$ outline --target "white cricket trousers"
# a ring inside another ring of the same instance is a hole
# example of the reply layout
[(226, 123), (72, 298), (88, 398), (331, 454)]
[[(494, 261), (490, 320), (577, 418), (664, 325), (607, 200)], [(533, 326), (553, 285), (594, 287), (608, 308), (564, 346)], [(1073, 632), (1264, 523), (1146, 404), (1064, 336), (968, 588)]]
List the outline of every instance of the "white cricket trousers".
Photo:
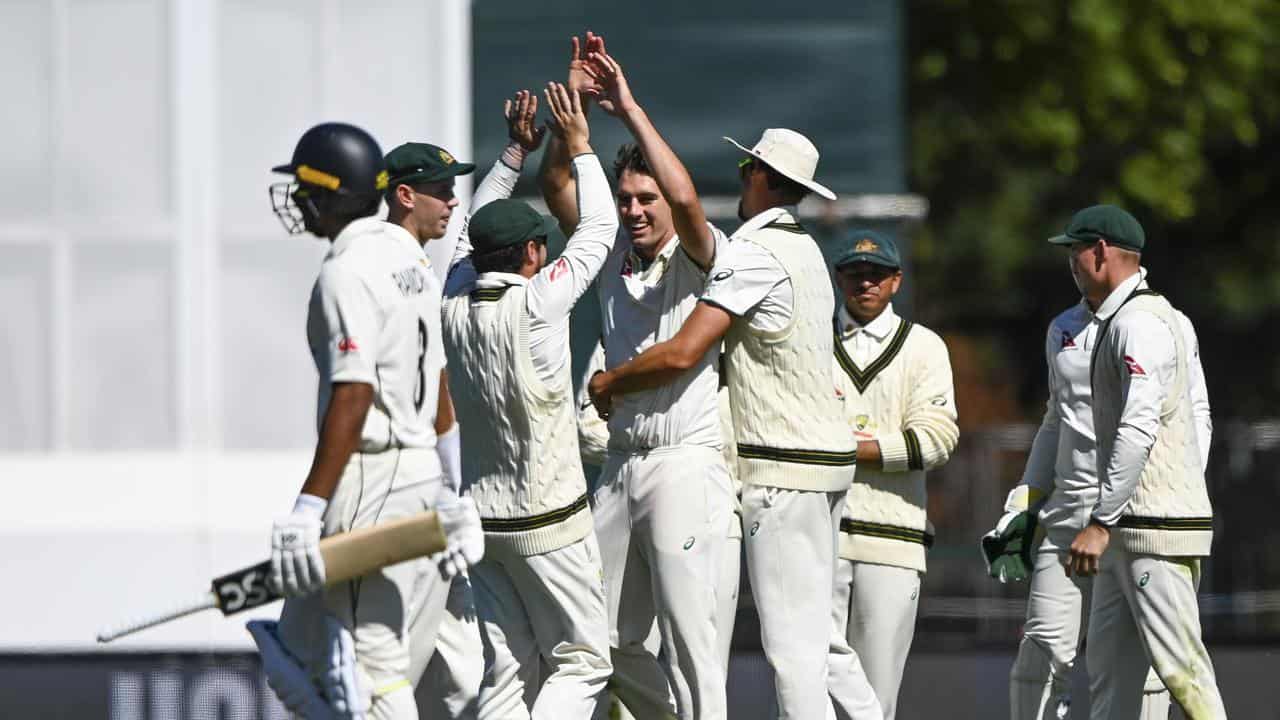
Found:
[[(485, 559), (470, 570), (484, 648), (485, 670), (480, 689), (478, 717), (482, 720), (555, 720), (591, 717), (611, 675), (607, 621), (599, 553), (594, 532), (583, 539), (544, 554), (523, 556), (495, 543), (487, 543)], [(544, 662), (550, 671), (538, 687), (541, 666)], [(531, 707), (526, 702), (526, 690), (537, 689)]]
[(921, 578), (919, 572), (913, 569), (841, 559), (837, 559), (833, 602), (834, 640), (843, 639), (852, 650), (852, 656), (834, 648), (829, 661), (829, 673), (863, 674), (874, 692), (879, 705), (878, 712), (859, 695), (853, 708), (847, 708), (835, 697), (837, 717), (895, 719), (896, 703), (915, 627)]
[[(439, 630), (434, 639), (424, 638), (421, 644), (428, 652), (419, 652), (418, 634), (413, 635), (411, 676), (420, 690), (419, 713), (426, 720), (473, 720), (477, 717), (479, 690), (484, 668), (484, 654), (471, 584), (467, 575), (458, 575), (450, 585), (445, 610), (436, 626)], [(410, 623), (416, 633), (420, 624), (427, 625), (428, 613), (419, 613)]]
[[(616, 706), (617, 720), (644, 720), (665, 718), (674, 715), (675, 702), (669, 695), (669, 684), (664, 674), (651, 675), (656, 661), (632, 655), (621, 655), (615, 650), (613, 654), (614, 672), (612, 681), (614, 693), (622, 702)], [(732, 640), (740, 594), (742, 541), (742, 519), (735, 511), (730, 518), (728, 533), (716, 586), (717, 590), (716, 628), (721, 666), (726, 678), (731, 654)], [(643, 645), (655, 659), (661, 648), (661, 640), (656, 620)], [(605, 712), (613, 709), (602, 708), (597, 710), (597, 718), (614, 718)], [(646, 672), (652, 679), (646, 681)]]
[[(1069, 715), (1071, 703), (1071, 674), (1076, 661), (1083, 622), (1087, 616), (1093, 582), (1092, 578), (1067, 575), (1065, 567), (1066, 553), (1055, 548), (1042, 548), (1035, 554), (1022, 639), (1010, 675), (1010, 704), (1012, 720), (1058, 720)], [(1147, 671), (1143, 690), (1140, 720), (1168, 720), (1170, 706), (1169, 695), (1158, 677), (1146, 662)]]
[(1094, 580), (1086, 650), (1090, 682), (1092, 720), (1115, 720), (1139, 716), (1148, 661), (1188, 720), (1218, 720), (1227, 718), (1211, 661), (1202, 639), (1197, 596), (1200, 571), (1199, 557), (1165, 557), (1131, 553), (1112, 545), (1100, 559), (1100, 572)]
[[(281, 612), (279, 631), (283, 644), (304, 666), (317, 682), (330, 670), (324, 642), (323, 618), (326, 613), (336, 617), (353, 633), (360, 685), (371, 697), (370, 720), (415, 720), (418, 716), (412, 688), (410, 619), (415, 611), (430, 614), (429, 606), (443, 609), (448, 589), (430, 559), (421, 558), (401, 563), (305, 597), (286, 599)], [(434, 449), (395, 449), (381, 453), (353, 453), (323, 516), (323, 536), (329, 536), (429, 510), (440, 490), (439, 464)], [(423, 624), (439, 623), (439, 610), (433, 619), (423, 618)]]
[[(719, 448), (684, 446), (609, 456), (594, 494), (593, 514), (604, 570), (615, 671), (624, 677), (618, 681), (640, 686), (635, 688), (649, 698), (666, 697), (668, 681), (679, 720), (723, 720), (726, 716), (726, 683), (717, 628), (720, 572), (725, 560), (728, 530), (735, 511), (732, 484)], [(656, 619), (666, 674), (644, 644)]]
[[(779, 720), (818, 720), (835, 716), (828, 693), (828, 654), (832, 639), (832, 602), (838, 526), (846, 492), (802, 491), (746, 484), (741, 492), (748, 576), (760, 622), (762, 647), (774, 674)], [(863, 678), (861, 689), (847, 673), (845, 678), (836, 678), (831, 694), (852, 695), (875, 704), (874, 694)]]

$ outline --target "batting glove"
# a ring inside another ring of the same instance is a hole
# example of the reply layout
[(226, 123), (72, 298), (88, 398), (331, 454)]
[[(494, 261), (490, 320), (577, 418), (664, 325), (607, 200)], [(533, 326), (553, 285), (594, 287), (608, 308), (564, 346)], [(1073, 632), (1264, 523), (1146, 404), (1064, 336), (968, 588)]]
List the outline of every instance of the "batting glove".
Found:
[(469, 496), (459, 497), (450, 493), (441, 493), (435, 509), (447, 539), (447, 548), (434, 557), (443, 575), (448, 579), (464, 572), (483, 558), (484, 550), (484, 536), (478, 511), (473, 498)]
[(323, 514), (328, 502), (315, 496), (304, 494), (299, 497), (292, 514), (275, 521), (272, 538), (271, 571), (268, 581), (274, 589), (287, 597), (293, 597), (313, 593), (325, 585), (325, 567), (319, 548)]
[(1006, 512), (994, 529), (983, 537), (981, 544), (989, 575), (1002, 583), (1023, 581), (1029, 577), (1033, 565), (1031, 555), (1037, 522), (1035, 514), (1023, 510), (1023, 512)]

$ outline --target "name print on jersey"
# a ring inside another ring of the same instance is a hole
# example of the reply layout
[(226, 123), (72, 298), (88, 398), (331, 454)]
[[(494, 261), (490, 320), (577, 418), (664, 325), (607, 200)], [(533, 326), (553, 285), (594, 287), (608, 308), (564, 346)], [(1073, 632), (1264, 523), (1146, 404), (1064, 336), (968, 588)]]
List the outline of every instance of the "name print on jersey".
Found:
[(426, 288), (426, 279), (419, 267), (415, 266), (411, 266), (392, 273), (392, 277), (403, 295), (407, 296), (420, 295)]

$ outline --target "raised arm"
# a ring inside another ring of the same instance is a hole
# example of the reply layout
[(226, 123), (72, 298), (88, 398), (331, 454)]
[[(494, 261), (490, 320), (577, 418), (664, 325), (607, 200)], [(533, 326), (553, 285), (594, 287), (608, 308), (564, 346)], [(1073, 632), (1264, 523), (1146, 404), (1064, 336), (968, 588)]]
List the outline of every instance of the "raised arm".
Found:
[(508, 128), (509, 142), (502, 154), (477, 188), (456, 239), (445, 288), (445, 295), (453, 295), (473, 281), (475, 274), (469, 260), (472, 250), (468, 230), (470, 216), (485, 205), (495, 200), (509, 198), (516, 187), (525, 159), (540, 147), (547, 129), (538, 127), (536, 120), (538, 101), (537, 95), (527, 90), (521, 90), (504, 102), (503, 115)]
[(580, 96), (557, 83), (549, 83), (546, 93), (553, 121), (552, 129), (572, 156), (571, 165), (576, 181), (580, 220), (565, 249), (555, 261), (542, 268), (529, 282), (527, 297), (529, 311), (534, 318), (550, 324), (567, 323), (572, 308), (597, 276), (617, 238), (618, 219), (613, 207), (609, 185), (599, 161), (589, 143), (589, 131)]
[[(565, 237), (572, 236), (579, 221), (576, 180), (573, 175), (571, 165), (572, 156), (562, 139), (553, 134), (538, 171), (538, 185), (550, 212), (556, 219)], [(604, 51), (603, 39), (588, 31), (585, 44), (576, 35), (571, 40), (571, 52), (568, 67), (566, 86), (570, 93), (576, 92), (584, 98), (594, 86), (594, 82), (585, 70), (587, 52), (598, 49)], [(589, 107), (584, 103), (583, 112), (585, 116)]]
[(635, 139), (663, 195), (672, 209), (673, 223), (682, 248), (703, 270), (709, 270), (714, 262), (716, 243), (688, 171), (675, 153), (657, 130), (642, 107), (635, 101), (619, 63), (606, 52), (590, 51), (586, 71), (596, 82), (599, 88), (590, 88), (587, 92), (595, 96), (602, 110), (621, 119)]

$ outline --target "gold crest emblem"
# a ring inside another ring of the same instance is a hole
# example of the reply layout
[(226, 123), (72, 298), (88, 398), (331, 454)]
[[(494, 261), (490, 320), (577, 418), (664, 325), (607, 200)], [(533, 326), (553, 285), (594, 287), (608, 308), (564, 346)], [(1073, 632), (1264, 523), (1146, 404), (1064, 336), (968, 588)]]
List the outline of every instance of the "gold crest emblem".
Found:
[(441, 149), (439, 152), (439, 156), (442, 161), (447, 165), (453, 164), (456, 160), (452, 155), (445, 150)]
[(878, 244), (868, 238), (862, 238), (855, 246), (855, 252), (864, 253), (872, 253), (879, 250)]
[(855, 417), (855, 424), (858, 431), (861, 431), (865, 429), (869, 422), (869, 416), (865, 414), (860, 414)]
[(375, 189), (380, 190), (384, 190), (388, 187), (389, 181), (389, 176), (387, 171), (383, 170), (378, 173), (375, 179)]

